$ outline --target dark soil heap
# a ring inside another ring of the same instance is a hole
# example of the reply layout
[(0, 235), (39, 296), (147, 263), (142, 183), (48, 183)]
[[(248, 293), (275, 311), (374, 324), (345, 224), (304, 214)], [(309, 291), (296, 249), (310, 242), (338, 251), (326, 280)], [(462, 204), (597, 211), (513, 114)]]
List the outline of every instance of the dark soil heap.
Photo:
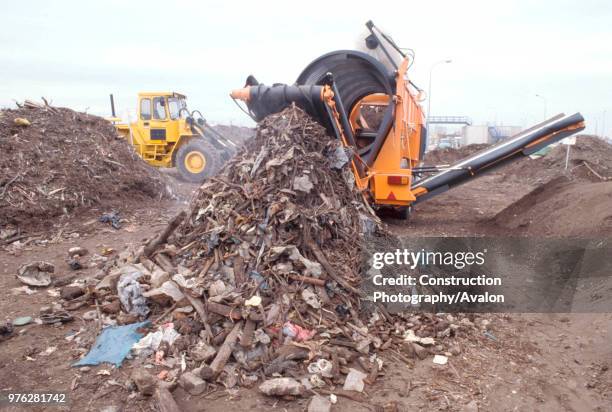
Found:
[(575, 146), (571, 146), (567, 171), (565, 167), (567, 149), (566, 145), (559, 145), (552, 149), (545, 157), (538, 159), (523, 159), (501, 170), (505, 179), (514, 179), (519, 184), (539, 184), (535, 189), (497, 214), (494, 219), (495, 224), (523, 235), (557, 237), (608, 237), (612, 235), (612, 145), (597, 137), (582, 135), (577, 137)]
[(608, 237), (612, 236), (612, 182), (573, 182), (564, 176), (560, 176), (535, 189), (503, 210), (495, 216), (494, 221), (498, 226), (513, 230), (515, 234), (545, 237), (580, 237), (587, 238)]
[(64, 108), (45, 106), (3, 110), (0, 114), (0, 225), (14, 225), (20, 228), (37, 228), (51, 225), (56, 216), (75, 213), (79, 209), (91, 207), (110, 208), (124, 205), (129, 202), (162, 197), (167, 193), (165, 181), (160, 174), (139, 158), (130, 145), (117, 135), (113, 126), (102, 118)]

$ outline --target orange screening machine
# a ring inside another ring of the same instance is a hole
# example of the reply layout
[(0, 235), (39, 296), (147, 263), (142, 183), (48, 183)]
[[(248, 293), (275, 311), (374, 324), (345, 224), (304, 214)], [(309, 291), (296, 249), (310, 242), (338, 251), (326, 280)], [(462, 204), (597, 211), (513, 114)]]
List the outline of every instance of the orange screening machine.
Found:
[(365, 51), (344, 50), (328, 53), (315, 60), (304, 69), (294, 85), (276, 84), (270, 87), (259, 83), (250, 75), (244, 88), (232, 91), (231, 98), (245, 101), (253, 118), (258, 121), (295, 103), (328, 129), (329, 133), (339, 139), (352, 155), (351, 162), (357, 186), (376, 208), (391, 207), (400, 210), (405, 217), (411, 205), (455, 186), (465, 181), (523, 156), (527, 156), (584, 128), (584, 118), (578, 113), (571, 115), (558, 115), (448, 167), (423, 166), (427, 135), (421, 105), (422, 91), (409, 79), (408, 70), (413, 59), (407, 55), (387, 36), (372, 23), (367, 22), (369, 34), (365, 39)]

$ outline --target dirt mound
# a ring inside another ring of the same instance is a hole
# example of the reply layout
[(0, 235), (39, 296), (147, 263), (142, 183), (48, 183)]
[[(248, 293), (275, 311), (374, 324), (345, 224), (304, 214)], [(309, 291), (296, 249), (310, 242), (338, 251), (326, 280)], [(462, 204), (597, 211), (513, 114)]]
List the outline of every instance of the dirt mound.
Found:
[(558, 145), (553, 148), (543, 157), (534, 159), (524, 158), (504, 168), (500, 169), (499, 173), (511, 178), (515, 177), (528, 182), (545, 182), (562, 175), (574, 180), (597, 182), (602, 182), (601, 177), (612, 178), (612, 145), (600, 138), (588, 135), (577, 135), (576, 144), (570, 147), (570, 153), (567, 171), (565, 168), (567, 145)]
[(64, 108), (46, 106), (3, 110), (0, 115), (0, 225), (15, 225), (21, 229), (46, 227), (52, 225), (55, 218), (61, 215), (71, 214), (79, 209), (94, 206), (105, 208), (124, 206), (130, 202), (159, 198), (167, 192), (165, 181), (157, 171), (145, 164), (125, 141), (119, 138), (111, 124), (102, 118)]
[(574, 182), (564, 176), (560, 176), (537, 188), (509, 206), (496, 215), (493, 220), (496, 225), (515, 231), (519, 234), (533, 236), (572, 237), (609, 237), (612, 233), (612, 182), (600, 182), (594, 183)]
[(439, 149), (435, 149), (426, 153), (424, 160), (427, 165), (450, 164), (484, 149), (485, 149), (491, 145), (486, 144), (473, 144), (464, 146), (457, 149), (449, 148)]

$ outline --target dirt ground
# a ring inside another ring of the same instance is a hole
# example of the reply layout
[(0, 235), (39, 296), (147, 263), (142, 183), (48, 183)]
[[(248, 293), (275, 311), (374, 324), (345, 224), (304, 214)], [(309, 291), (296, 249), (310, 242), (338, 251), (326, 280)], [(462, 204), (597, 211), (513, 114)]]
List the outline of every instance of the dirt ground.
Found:
[[(395, 402), (399, 411), (424, 410), (470, 411), (601, 411), (612, 410), (612, 313), (598, 314), (499, 314), (475, 317), (474, 322), (492, 333), (467, 334), (456, 338), (457, 353), (446, 366), (433, 365), (431, 358), (406, 362), (390, 354), (385, 355), (384, 374), (371, 386), (366, 387), (368, 402), (362, 403), (340, 396), (331, 411), (378, 411), (383, 406)], [(82, 318), (88, 307), (73, 312), (75, 320), (60, 327), (32, 324), (16, 328), (14, 336), (0, 343), (0, 391), (66, 391), (70, 399), (69, 405), (52, 410), (109, 410), (142, 411), (155, 410), (154, 402), (123, 386), (137, 362), (126, 361), (122, 367), (102, 366), (87, 368), (70, 367), (86, 349), (75, 343), (75, 336), (87, 341), (93, 339), (96, 329), (93, 322)], [(194, 186), (178, 182), (175, 191), (181, 195), (180, 199), (148, 202), (119, 211), (126, 220), (121, 229), (116, 230), (96, 220), (100, 211), (94, 210), (57, 225), (36, 242), (0, 250), (0, 312), (2, 320), (25, 316), (38, 317), (40, 308), (60, 301), (47, 287), (32, 294), (14, 292), (22, 284), (14, 276), (20, 265), (36, 260), (47, 260), (56, 266), (56, 280), (76, 275), (80, 280), (96, 276), (97, 268), (87, 268), (74, 272), (66, 264), (67, 249), (76, 245), (86, 247), (93, 255), (111, 247), (117, 253), (154, 235), (163, 228), (167, 221), (187, 206)], [(533, 184), (492, 174), (418, 205), (409, 221), (387, 220), (390, 229), (399, 236), (525, 235), (520, 229), (513, 231), (494, 223), (495, 216), (534, 189)], [(227, 389), (218, 387), (195, 398), (178, 388), (172, 393), (184, 411), (219, 411), (238, 410), (305, 411), (308, 405), (308, 398), (289, 401), (262, 396), (255, 388)], [(44, 407), (32, 407), (27, 410), (46, 410)]]

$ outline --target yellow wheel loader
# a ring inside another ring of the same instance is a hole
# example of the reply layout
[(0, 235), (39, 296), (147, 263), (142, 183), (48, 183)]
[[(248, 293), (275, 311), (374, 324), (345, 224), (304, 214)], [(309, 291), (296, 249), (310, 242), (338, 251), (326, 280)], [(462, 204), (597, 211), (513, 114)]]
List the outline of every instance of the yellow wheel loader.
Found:
[(215, 173), (228, 158), (235, 152), (236, 144), (219, 133), (209, 125), (198, 110), (189, 111), (186, 102), (186, 96), (175, 92), (143, 92), (138, 94), (138, 102), (137, 117), (135, 121), (124, 122), (115, 115), (114, 95), (110, 94), (112, 117), (107, 120), (112, 122), (119, 134), (132, 144), (139, 155), (149, 164), (156, 167), (176, 167), (183, 178), (193, 182), (199, 182)]

